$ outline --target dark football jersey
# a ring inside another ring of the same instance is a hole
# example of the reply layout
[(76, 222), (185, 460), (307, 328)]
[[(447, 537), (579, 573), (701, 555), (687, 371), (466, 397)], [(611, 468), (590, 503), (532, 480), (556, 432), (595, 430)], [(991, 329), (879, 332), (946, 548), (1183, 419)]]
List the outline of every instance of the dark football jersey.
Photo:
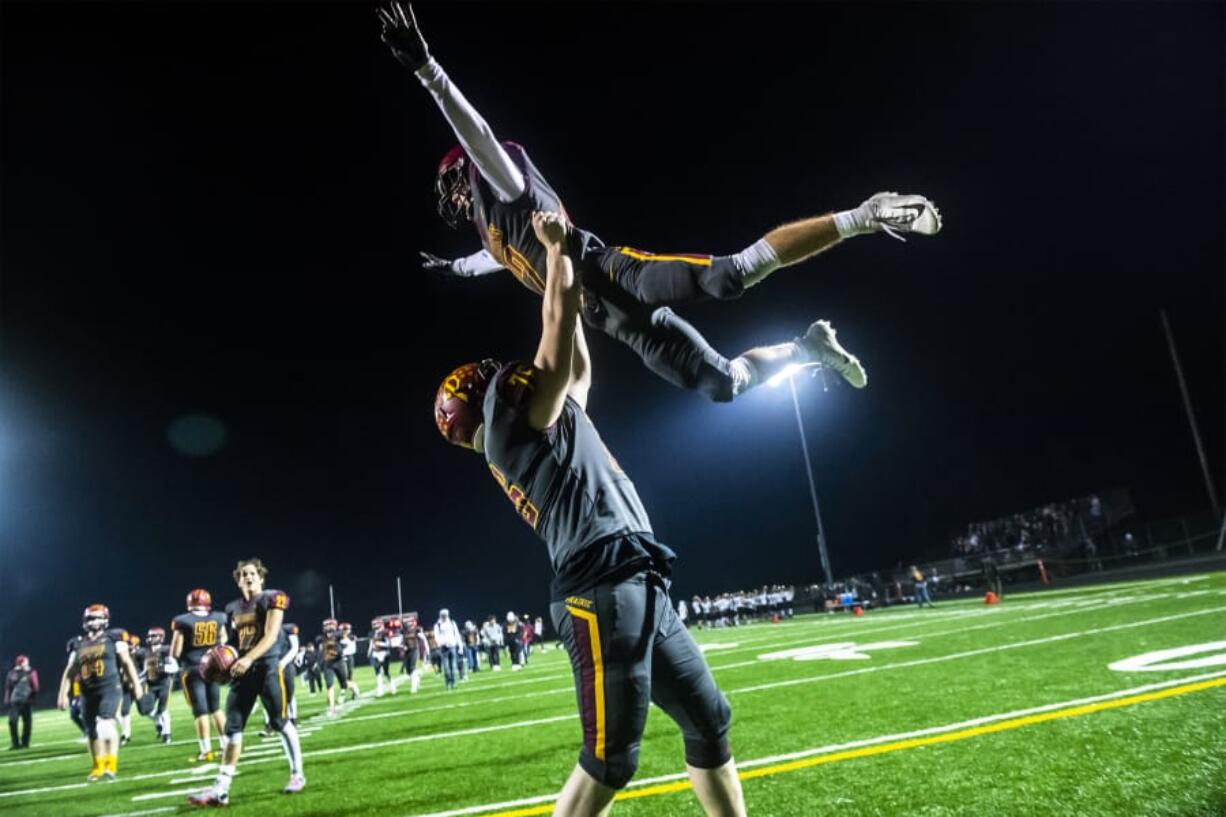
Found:
[(186, 671), (198, 666), (209, 649), (221, 643), (221, 633), (227, 625), (227, 614), (220, 611), (213, 611), (204, 615), (199, 615), (189, 612), (178, 615), (172, 620), (172, 631), (181, 633), (182, 645), (180, 656), (180, 663)]
[[(523, 284), (538, 295), (544, 292), (546, 251), (537, 238), (531, 224), (533, 211), (566, 213), (560, 198), (533, 163), (522, 146), (504, 141), (503, 146), (511, 159), (521, 169), (526, 187), (525, 192), (512, 203), (501, 202), (481, 176), (475, 164), (469, 163), (469, 182), (473, 200), (473, 221), (485, 249)], [(600, 245), (600, 240), (586, 231), (573, 229), (570, 240), (574, 246)]]
[(500, 369), (484, 398), (485, 454), (492, 475), (514, 505), (517, 513), (545, 541), (555, 576), (555, 596), (614, 575), (656, 563), (662, 569), (674, 559), (674, 553), (655, 542), (650, 522), (633, 484), (605, 446), (593, 424), (578, 403), (568, 396), (557, 422), (544, 432), (531, 428), (527, 412), (539, 372), (531, 365), (513, 362)]
[(152, 683), (159, 683), (165, 676), (165, 661), (170, 655), (170, 646), (165, 644), (154, 647), (149, 647), (143, 650), (143, 667), (147, 682)]
[[(232, 642), (240, 657), (247, 654), (264, 636), (268, 610), (288, 610), (290, 602), (288, 595), (278, 590), (265, 590), (248, 600), (240, 598), (229, 603), (225, 608), (230, 633), (233, 637)], [(268, 651), (260, 660), (275, 660), (281, 656), (285, 643), (283, 635), (278, 632), (278, 637)]]
[(75, 654), (75, 671), (79, 678), (83, 690), (90, 692), (102, 691), (112, 686), (118, 687), (121, 683), (115, 643), (122, 641), (126, 643), (128, 636), (127, 632), (121, 629), (108, 629), (95, 639), (84, 635), (76, 637), (69, 642), (69, 651)]
[(324, 663), (332, 663), (342, 658), (343, 647), (341, 643), (341, 637), (339, 632), (335, 632), (330, 635), (326, 634), (319, 635), (316, 639), (317, 652)]

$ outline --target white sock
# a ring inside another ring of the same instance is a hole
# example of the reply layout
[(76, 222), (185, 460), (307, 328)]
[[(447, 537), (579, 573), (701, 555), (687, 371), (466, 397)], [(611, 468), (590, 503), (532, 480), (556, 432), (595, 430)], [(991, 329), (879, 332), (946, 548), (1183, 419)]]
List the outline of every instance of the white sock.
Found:
[(876, 231), (875, 227), (870, 224), (867, 209), (862, 206), (855, 209), (835, 213), (833, 217), (837, 232), (842, 239)]
[(420, 685), (420, 670), (415, 669), (411, 675), (411, 693), (417, 693)]
[(210, 738), (198, 738), (198, 746), (200, 754), (207, 754), (210, 750)]
[(214, 788), (220, 792), (224, 793), (228, 793), (235, 771), (235, 766), (223, 764), (218, 767), (218, 774), (214, 783)]
[[(224, 752), (230, 742), (228, 737), (224, 734), (218, 735), (218, 741), (219, 749)], [(207, 740), (206, 743), (207, 746)]]
[(295, 696), (289, 703), (287, 709), (287, 715), (290, 720), (296, 721), (297, 717), (297, 707), (296, 705), (297, 701)]
[(766, 239), (762, 238), (746, 249), (732, 256), (736, 268), (741, 272), (744, 286), (748, 288), (762, 281), (772, 272), (780, 267), (780, 261), (774, 249)]
[(289, 766), (291, 775), (302, 775), (302, 761), (298, 731), (292, 722), (286, 722), (281, 732), (280, 736)]
[(733, 393), (734, 397), (742, 393), (755, 384), (755, 367), (742, 355), (729, 361), (730, 373), (733, 383)]

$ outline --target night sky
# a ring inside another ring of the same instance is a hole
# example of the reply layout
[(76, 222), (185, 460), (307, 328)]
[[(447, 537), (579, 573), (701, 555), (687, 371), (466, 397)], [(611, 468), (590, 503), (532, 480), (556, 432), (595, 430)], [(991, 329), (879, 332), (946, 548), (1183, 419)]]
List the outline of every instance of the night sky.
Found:
[[(0, 291), (0, 663), (29, 652), (51, 687), (87, 602), (109, 603), (115, 624), (140, 632), (179, 613), (191, 587), (209, 587), (218, 605), (238, 595), (229, 575), (236, 558), (259, 554), (294, 601), (289, 616), (313, 636), (334, 584), (343, 616), (363, 632), (371, 615), (395, 611), (394, 576), (403, 576), (406, 609), (450, 607), (461, 620), (509, 610), (545, 613), (549, 573), (543, 546), (516, 516), (480, 459), (443, 443), (430, 416), (435, 387), (454, 365), (484, 356), (530, 357), (539, 333), (539, 301), (506, 273), (468, 282), (420, 271), (417, 250), (456, 255), (478, 249), (473, 230), (450, 231), (434, 214), (433, 169), (454, 140), (432, 101), (380, 44), (372, 5), (3, 3), (2, 272)], [(1114, 486), (1129, 487), (1144, 519), (1201, 511), (1209, 506), (1157, 311), (1168, 310), (1219, 490), (1225, 485), (1223, 267), (1226, 28), (1222, 4), (476, 5), (453, 3), (416, 9), (433, 53), (501, 136), (525, 144), (578, 223), (609, 242), (663, 252), (737, 252), (779, 222), (853, 206), (879, 189), (926, 193), (940, 205), (946, 229), (934, 239), (858, 238), (802, 266), (781, 271), (740, 300), (680, 308), (726, 354), (796, 336), (816, 317), (830, 318), (871, 375), (867, 391), (798, 381), (834, 570), (842, 575), (947, 552), (949, 536), (967, 523)], [(679, 552), (675, 589), (683, 595), (818, 578), (812, 512), (788, 390), (763, 388), (730, 405), (714, 405), (654, 378), (626, 348), (589, 331), (595, 377), (588, 411), (641, 493), (660, 538)], [(220, 423), (226, 438), (214, 454), (190, 457), (169, 444), (175, 420), (200, 413)]]

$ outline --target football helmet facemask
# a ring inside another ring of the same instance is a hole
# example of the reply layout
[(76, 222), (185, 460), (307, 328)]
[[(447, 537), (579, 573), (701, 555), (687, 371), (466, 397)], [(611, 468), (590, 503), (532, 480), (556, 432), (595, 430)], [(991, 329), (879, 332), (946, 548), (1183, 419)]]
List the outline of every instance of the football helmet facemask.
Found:
[(461, 220), (472, 221), (472, 193), (468, 180), (468, 159), (462, 147), (457, 144), (440, 161), (435, 183), (435, 191), (438, 197), (437, 209), (440, 216), (452, 229), (457, 229)]
[(91, 604), (84, 610), (82, 622), (83, 628), (86, 632), (91, 634), (103, 631), (109, 626), (110, 615), (109, 610), (105, 605), (99, 604)]

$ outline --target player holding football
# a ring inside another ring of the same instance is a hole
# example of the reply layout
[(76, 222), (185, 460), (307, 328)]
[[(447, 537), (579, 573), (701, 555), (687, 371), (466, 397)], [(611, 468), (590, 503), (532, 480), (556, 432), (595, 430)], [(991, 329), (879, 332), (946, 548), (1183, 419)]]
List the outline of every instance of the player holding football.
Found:
[(87, 730), (93, 764), (87, 782), (102, 780), (112, 782), (116, 779), (119, 736), (116, 724), (116, 715), (123, 692), (120, 670), (127, 676), (137, 699), (144, 696), (137, 669), (131, 657), (127, 632), (121, 629), (109, 629), (110, 618), (109, 609), (103, 604), (90, 604), (83, 613), (83, 634), (70, 641), (68, 661), (62, 676), (57, 698), (58, 709), (65, 710), (69, 707), (69, 689), (74, 675), (80, 678), (82, 697), (82, 713)]
[(260, 558), (252, 558), (238, 562), (233, 574), (242, 596), (226, 605), (225, 610), (238, 657), (230, 668), (231, 681), (226, 703), (225, 733), (228, 739), (217, 776), (212, 786), (188, 797), (189, 804), (197, 806), (226, 806), (229, 801), (229, 791), (241, 753), (242, 733), (255, 702), (259, 699), (269, 714), (271, 727), (279, 733), (290, 768), (290, 779), (282, 791), (287, 794), (302, 792), (306, 783), (302, 768), (302, 756), (297, 729), (288, 717), (284, 674), (279, 662), (285, 643), (282, 628), (285, 612), (289, 607), (289, 598), (283, 591), (263, 589), (268, 573)]
[[(605, 244), (591, 232), (575, 228), (568, 230), (568, 248), (581, 291), (580, 310), (584, 322), (630, 347), (651, 371), (679, 387), (695, 390), (716, 401), (729, 401), (791, 364), (817, 364), (836, 369), (853, 387), (864, 388), (868, 378), (858, 359), (839, 346), (834, 330), (824, 321), (815, 322), (794, 342), (753, 348), (730, 360), (714, 349), (695, 328), (671, 311), (671, 306), (713, 298), (731, 299), (763, 281), (776, 269), (800, 263), (850, 237), (873, 232), (935, 234), (941, 227), (939, 212), (924, 196), (878, 193), (854, 209), (793, 222), (772, 230), (749, 247), (732, 256), (662, 255)], [(436, 183), (439, 214), (452, 226), (471, 220), (485, 249), (469, 257), (448, 261), (423, 253), (427, 266), (469, 278), (505, 268), (529, 289), (541, 295), (546, 252), (529, 224), (533, 210), (566, 213), (560, 198), (519, 144), (500, 141), (430, 54), (410, 8), (395, 2), (378, 12), (383, 26), (382, 38), (398, 61), (413, 72), (437, 103), (460, 143), (441, 160)]]
[(180, 677), (181, 685), (194, 719), (198, 743), (198, 752), (194, 761), (209, 762), (214, 760), (211, 744), (210, 721), (217, 731), (220, 751), (225, 749), (224, 719), (220, 711), (220, 687), (218, 683), (206, 680), (198, 670), (208, 650), (227, 642), (227, 618), (224, 612), (212, 612), (210, 592), (198, 587), (186, 596), (186, 612), (175, 617), (172, 622), (171, 656), (180, 662)]
[(554, 572), (551, 611), (554, 627), (569, 652), (579, 700), (584, 739), (578, 762), (557, 799), (554, 815), (605, 815), (616, 791), (628, 783), (635, 771), (649, 704), (653, 701), (680, 726), (684, 739), (687, 772), (701, 805), (709, 815), (745, 815), (743, 797), (727, 738), (731, 712), (697, 646), (676, 615), (667, 591), (673, 552), (655, 540), (649, 520), (634, 487), (605, 446), (585, 410), (591, 379), (587, 348), (579, 319), (581, 286), (568, 249), (566, 222), (557, 214), (536, 213), (531, 220), (534, 232), (547, 253), (541, 334), (534, 359), (501, 365), (491, 361), (459, 367), (444, 380), (435, 398), (437, 428), (449, 442), (484, 453), (493, 477), (512, 501), (517, 513), (545, 542)]

